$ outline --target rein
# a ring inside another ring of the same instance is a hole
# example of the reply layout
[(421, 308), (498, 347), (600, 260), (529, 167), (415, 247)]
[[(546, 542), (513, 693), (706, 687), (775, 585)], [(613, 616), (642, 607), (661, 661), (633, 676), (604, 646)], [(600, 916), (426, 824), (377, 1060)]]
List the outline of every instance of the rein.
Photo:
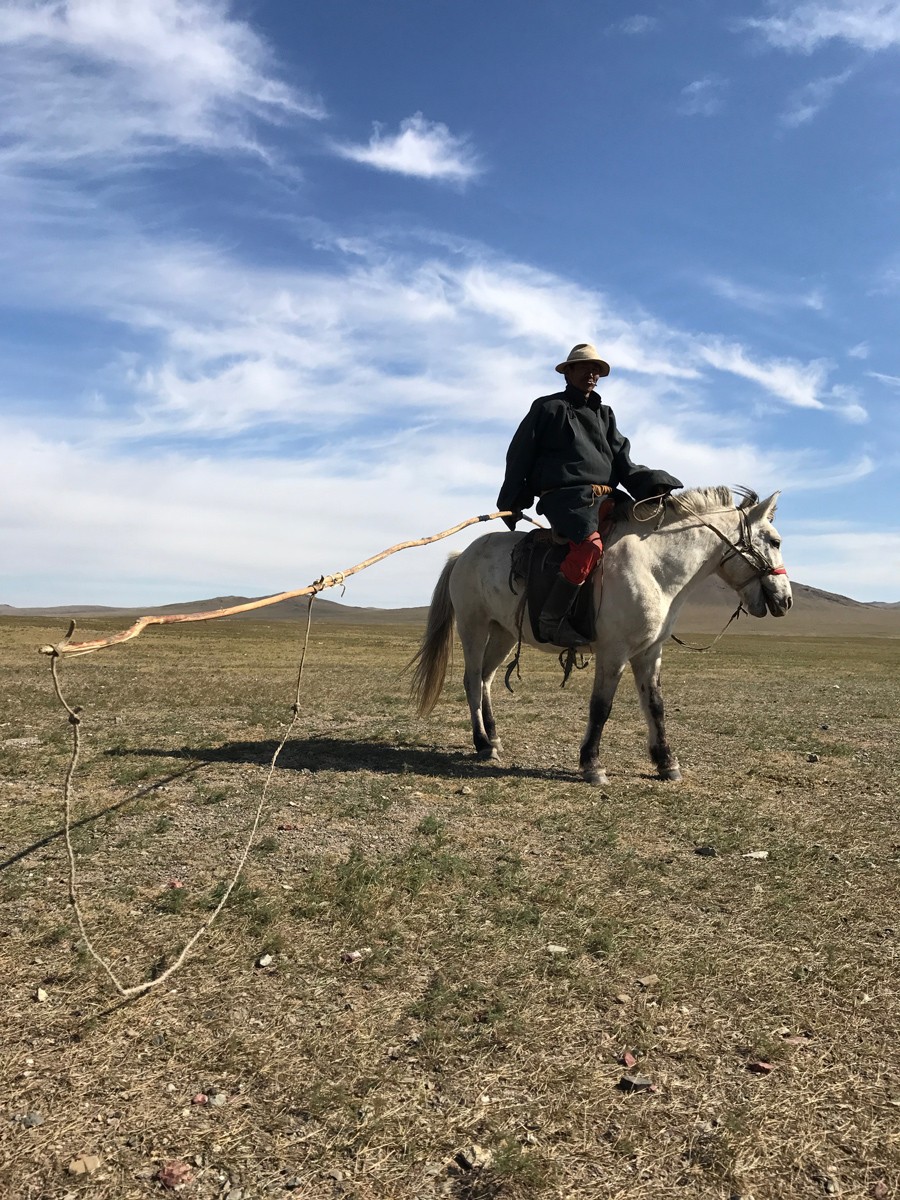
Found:
[(741, 602), (717, 636), (708, 645), (702, 646), (697, 646), (687, 643), (672, 633), (669, 638), (684, 648), (697, 652), (705, 652), (711, 649), (722, 637), (731, 623), (738, 619), (741, 613), (746, 612)]

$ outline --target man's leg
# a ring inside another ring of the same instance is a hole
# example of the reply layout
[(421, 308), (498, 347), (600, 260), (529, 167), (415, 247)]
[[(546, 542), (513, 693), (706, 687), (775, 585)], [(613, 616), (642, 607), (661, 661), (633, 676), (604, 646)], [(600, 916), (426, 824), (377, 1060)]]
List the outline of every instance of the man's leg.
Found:
[(572, 626), (567, 618), (580, 588), (599, 562), (603, 548), (599, 533), (593, 533), (583, 542), (570, 544), (569, 551), (562, 563), (558, 574), (545, 603), (539, 619), (539, 633), (542, 638), (559, 646), (570, 647), (586, 644), (585, 640)]

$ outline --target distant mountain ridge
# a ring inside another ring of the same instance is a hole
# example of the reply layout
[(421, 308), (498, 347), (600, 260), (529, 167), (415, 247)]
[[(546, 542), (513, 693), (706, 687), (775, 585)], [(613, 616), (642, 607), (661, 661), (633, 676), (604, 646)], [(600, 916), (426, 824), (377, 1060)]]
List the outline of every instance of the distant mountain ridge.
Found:
[[(794, 607), (784, 619), (741, 617), (739, 632), (811, 636), (900, 636), (900, 602), (865, 602), (798, 583), (793, 583)], [(0, 604), (0, 616), (77, 618), (82, 624), (86, 618), (134, 620), (140, 616), (206, 612), (246, 604), (251, 598), (241, 596), (221, 596), (178, 604), (142, 608), (95, 605), (70, 605), (24, 608)], [(679, 632), (713, 632), (725, 622), (738, 604), (735, 594), (716, 575), (703, 582), (688, 600), (676, 626)], [(318, 597), (314, 604), (314, 620), (358, 625), (409, 624), (424, 626), (428, 610), (426, 606), (394, 608), (357, 607)], [(306, 616), (307, 598), (301, 597), (227, 619), (249, 621), (298, 621)]]

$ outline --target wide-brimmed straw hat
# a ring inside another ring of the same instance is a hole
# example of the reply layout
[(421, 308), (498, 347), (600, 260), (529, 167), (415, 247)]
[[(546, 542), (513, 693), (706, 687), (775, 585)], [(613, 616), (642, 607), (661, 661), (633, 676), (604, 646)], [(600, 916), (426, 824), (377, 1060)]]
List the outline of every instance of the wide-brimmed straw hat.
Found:
[(567, 367), (587, 363), (595, 363), (599, 365), (601, 377), (609, 376), (610, 370), (609, 364), (601, 358), (597, 350), (593, 345), (585, 343), (574, 346), (565, 361), (557, 365), (555, 369), (558, 373), (564, 373)]

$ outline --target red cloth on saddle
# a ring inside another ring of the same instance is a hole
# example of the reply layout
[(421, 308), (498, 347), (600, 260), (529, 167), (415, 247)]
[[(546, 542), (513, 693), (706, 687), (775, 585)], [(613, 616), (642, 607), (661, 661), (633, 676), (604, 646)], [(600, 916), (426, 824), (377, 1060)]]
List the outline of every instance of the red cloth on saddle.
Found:
[(603, 552), (603, 545), (599, 532), (594, 532), (584, 541), (579, 543), (569, 542), (569, 551), (560, 566), (560, 572), (568, 582), (574, 585), (580, 585), (585, 582), (600, 560)]

